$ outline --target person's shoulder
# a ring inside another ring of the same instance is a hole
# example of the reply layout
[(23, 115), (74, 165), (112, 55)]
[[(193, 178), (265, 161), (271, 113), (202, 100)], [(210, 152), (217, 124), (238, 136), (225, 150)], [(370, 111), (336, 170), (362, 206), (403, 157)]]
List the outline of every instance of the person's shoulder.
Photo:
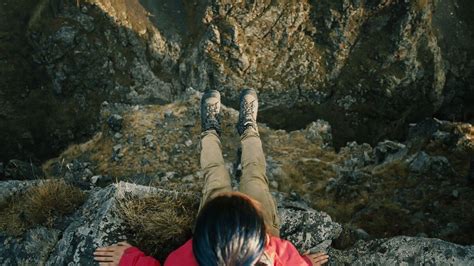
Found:
[(279, 238), (280, 237), (271, 236), (269, 246), (275, 247), (284, 248), (288, 246), (294, 247), (293, 246), (293, 244), (289, 241)]
[(184, 244), (180, 247), (169, 254), (165, 262), (164, 266), (183, 265), (189, 265), (191, 266), (198, 265), (196, 259), (194, 258), (192, 246), (192, 239), (190, 239)]

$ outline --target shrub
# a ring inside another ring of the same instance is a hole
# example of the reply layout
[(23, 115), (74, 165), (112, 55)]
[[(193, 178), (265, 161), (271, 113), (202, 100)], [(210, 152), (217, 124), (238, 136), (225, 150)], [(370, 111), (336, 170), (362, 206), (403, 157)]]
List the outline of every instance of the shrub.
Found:
[(130, 198), (119, 201), (119, 212), (130, 230), (127, 238), (130, 243), (138, 247), (146, 253), (152, 255), (163, 262), (168, 254), (186, 242), (192, 235), (192, 231), (197, 213), (199, 202), (198, 198), (194, 196), (184, 194), (180, 194), (179, 197), (158, 195), (139, 199), (137, 198)]
[(0, 205), (0, 231), (3, 231), (10, 235), (19, 235), (28, 229), (37, 225), (41, 225), (49, 227), (53, 227), (59, 219), (66, 215), (73, 213), (78, 206), (82, 205), (85, 199), (85, 193), (79, 189), (71, 185), (67, 184), (62, 180), (49, 180), (39, 185), (31, 188), (20, 195), (13, 196), (5, 202)]

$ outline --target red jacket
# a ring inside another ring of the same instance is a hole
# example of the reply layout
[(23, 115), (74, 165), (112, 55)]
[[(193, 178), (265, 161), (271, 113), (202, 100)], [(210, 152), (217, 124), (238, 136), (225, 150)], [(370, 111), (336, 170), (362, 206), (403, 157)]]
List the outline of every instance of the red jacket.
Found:
[[(278, 266), (290, 265), (291, 266), (303, 266), (312, 265), (309, 259), (305, 256), (301, 256), (293, 245), (289, 241), (283, 240), (277, 237), (270, 237), (270, 240), (265, 247), (265, 253), (271, 257), (273, 261), (273, 265)], [(183, 245), (169, 255), (165, 261), (164, 266), (174, 266), (178, 265), (193, 266), (199, 266), (193, 254), (192, 245), (192, 238)], [(131, 247), (126, 249), (120, 261), (119, 266), (161, 266), (160, 262), (152, 257), (146, 255), (136, 247)]]

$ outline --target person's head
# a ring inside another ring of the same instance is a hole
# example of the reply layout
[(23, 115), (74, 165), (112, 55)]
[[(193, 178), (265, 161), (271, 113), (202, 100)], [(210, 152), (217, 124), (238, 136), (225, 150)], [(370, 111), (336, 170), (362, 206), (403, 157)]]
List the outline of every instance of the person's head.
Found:
[(257, 263), (264, 250), (266, 235), (266, 230), (262, 214), (258, 206), (254, 201), (244, 194), (235, 192), (222, 194), (209, 201), (201, 210), (197, 218), (193, 240), (193, 253), (199, 264), (207, 266), (215, 265), (250, 266)]

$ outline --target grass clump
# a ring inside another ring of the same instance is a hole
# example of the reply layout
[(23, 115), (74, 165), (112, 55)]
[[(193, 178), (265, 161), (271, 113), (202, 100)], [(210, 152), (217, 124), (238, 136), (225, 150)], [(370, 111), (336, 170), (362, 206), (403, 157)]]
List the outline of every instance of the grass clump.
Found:
[(85, 193), (78, 188), (68, 184), (63, 180), (51, 180), (26, 190), (23, 194), (15, 196), (0, 204), (0, 231), (4, 232), (9, 235), (18, 236), (25, 232), (25, 231), (38, 225), (53, 227), (59, 219), (74, 212), (78, 206), (82, 205), (85, 199)]
[(119, 212), (130, 230), (127, 238), (130, 243), (138, 247), (146, 253), (151, 255), (162, 261), (166, 258), (169, 253), (179, 247), (192, 237), (192, 232), (199, 205), (199, 201), (195, 196), (180, 194), (180, 197), (159, 195), (143, 198), (130, 198), (122, 200), (118, 203), (119, 208)]

